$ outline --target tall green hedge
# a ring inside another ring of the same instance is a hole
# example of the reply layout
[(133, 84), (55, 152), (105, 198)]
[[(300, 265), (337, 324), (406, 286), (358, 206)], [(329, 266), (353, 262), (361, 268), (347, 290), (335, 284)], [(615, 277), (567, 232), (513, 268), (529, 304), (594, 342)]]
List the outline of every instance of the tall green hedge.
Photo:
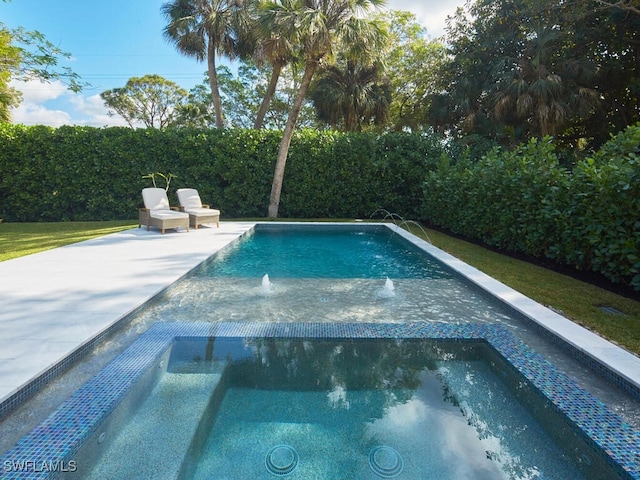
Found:
[[(600, 272), (611, 280), (640, 289), (640, 123), (619, 134), (592, 156), (577, 163), (570, 171), (562, 166), (551, 139), (534, 140), (509, 152), (495, 148), (478, 160), (476, 155), (450, 157), (460, 149), (446, 147), (443, 139), (435, 135), (392, 133), (382, 135), (308, 131), (296, 132), (290, 148), (280, 206), (280, 217), (316, 217), (367, 218), (380, 207), (409, 219), (421, 219), (509, 251), (529, 254), (587, 271)], [(151, 183), (142, 176), (154, 171), (178, 175), (171, 184), (170, 199), (175, 204), (175, 190), (183, 186), (198, 189), (204, 201), (221, 209), (224, 218), (259, 217), (266, 215), (280, 132), (247, 130), (134, 130), (127, 128), (58, 127), (0, 125), (0, 216), (7, 221), (50, 221), (134, 219), (141, 204), (140, 190)]]
[[(169, 130), (116, 128), (64, 127), (56, 129), (40, 126), (29, 127), (5, 124), (0, 126), (0, 214), (6, 221), (55, 221), (125, 219), (135, 218), (141, 202), (141, 189), (152, 184), (142, 176), (151, 172), (171, 173), (177, 176), (171, 183), (170, 200), (175, 201), (174, 191), (181, 187), (197, 188), (204, 202), (217, 206), (226, 218), (266, 216), (276, 156), (281, 136), (280, 132), (247, 130)], [(434, 166), (443, 150), (442, 143), (437, 138), (399, 133), (350, 135), (331, 132), (301, 131), (294, 136), (289, 154), (280, 206), (280, 217), (368, 217), (380, 206), (412, 219), (421, 210), (424, 173)]]
[(596, 154), (577, 163), (571, 171), (562, 167), (551, 139), (534, 140), (511, 151), (493, 150), (477, 162), (463, 160), (444, 162), (426, 175), (423, 217), (435, 224), (505, 250), (551, 259), (580, 270), (598, 272), (614, 282), (620, 282), (640, 291), (640, 124), (628, 128), (604, 145)]

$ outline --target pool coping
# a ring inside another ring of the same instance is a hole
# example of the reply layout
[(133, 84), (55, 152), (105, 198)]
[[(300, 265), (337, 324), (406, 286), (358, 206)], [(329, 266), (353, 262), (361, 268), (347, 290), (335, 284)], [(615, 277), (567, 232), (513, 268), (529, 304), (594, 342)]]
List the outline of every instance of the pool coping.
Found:
[(582, 431), (587, 441), (608, 455), (607, 461), (622, 475), (632, 479), (640, 479), (640, 432), (635, 431), (602, 403), (502, 326), (481, 324), (381, 323), (267, 323), (251, 322), (195, 323), (158, 322), (141, 335), (132, 345), (103, 369), (61, 405), (49, 418), (21, 440), (0, 459), (0, 469), (4, 469), (5, 480), (55, 478), (59, 473), (74, 468), (73, 457), (83, 445), (117, 407), (139, 378), (160, 359), (176, 340), (209, 339), (213, 337), (270, 338), (369, 339), (437, 339), (457, 341), (485, 341), (514, 367), (559, 410), (566, 415), (572, 426)]

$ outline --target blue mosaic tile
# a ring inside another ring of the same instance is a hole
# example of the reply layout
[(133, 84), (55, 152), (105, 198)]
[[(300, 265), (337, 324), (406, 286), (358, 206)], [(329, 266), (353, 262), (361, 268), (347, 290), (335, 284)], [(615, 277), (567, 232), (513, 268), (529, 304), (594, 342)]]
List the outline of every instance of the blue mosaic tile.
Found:
[[(556, 409), (564, 414), (569, 425), (589, 442), (594, 448), (607, 453), (610, 464), (626, 478), (640, 480), (640, 432), (635, 431), (607, 407), (503, 327), (494, 325), (412, 323), (393, 324), (301, 323), (156, 323), (124, 352), (109, 364), (68, 399), (45, 421), (22, 439), (0, 459), (0, 467), (6, 480), (55, 478), (59, 472), (42, 467), (54, 462), (63, 467), (68, 464), (82, 445), (99, 427), (146, 371), (157, 362), (177, 338), (243, 337), (314, 338), (351, 338), (356, 339), (389, 338), (442, 339), (454, 341), (474, 342), (481, 341), (489, 345), (526, 379), (535, 390), (548, 399)], [(29, 462), (24, 469), (6, 468), (20, 462)]]

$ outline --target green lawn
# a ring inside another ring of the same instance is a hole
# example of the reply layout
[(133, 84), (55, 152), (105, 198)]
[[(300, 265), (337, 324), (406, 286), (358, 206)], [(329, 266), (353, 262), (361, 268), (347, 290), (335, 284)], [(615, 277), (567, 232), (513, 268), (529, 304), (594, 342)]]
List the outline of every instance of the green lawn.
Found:
[[(432, 230), (426, 230), (433, 244), (539, 302), (562, 312), (571, 319), (635, 353), (640, 355), (640, 302), (623, 297), (592, 285), (529, 263), (506, 256)], [(0, 223), (0, 261), (18, 257), (127, 229), (137, 227), (137, 221), (97, 222), (33, 223)], [(616, 315), (604, 312), (600, 309), (602, 305), (612, 307), (625, 315)], [(417, 227), (412, 233), (423, 236)]]
[(43, 251), (105, 235), (138, 226), (137, 221), (131, 220), (129, 221), (90, 222), (17, 223), (0, 223), (0, 261), (6, 260)]

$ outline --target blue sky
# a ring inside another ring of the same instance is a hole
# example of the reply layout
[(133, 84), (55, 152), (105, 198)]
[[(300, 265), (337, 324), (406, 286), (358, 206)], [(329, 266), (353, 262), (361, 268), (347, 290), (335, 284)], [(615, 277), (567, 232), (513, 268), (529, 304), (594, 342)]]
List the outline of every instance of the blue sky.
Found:
[[(64, 84), (57, 82), (43, 85), (38, 81), (13, 85), (23, 93), (23, 103), (13, 111), (14, 123), (55, 125), (74, 124), (102, 127), (108, 125), (126, 125), (122, 119), (108, 116), (99, 94), (105, 90), (123, 86), (129, 78), (152, 74), (159, 74), (188, 90), (203, 80), (207, 65), (181, 55), (161, 36), (165, 21), (160, 12), (160, 7), (167, 0), (13, 0), (9, 2), (0, 2), (0, 21), (11, 28), (21, 26), (28, 30), (37, 30), (46, 35), (48, 40), (71, 54), (71, 60), (62, 62), (92, 85), (77, 94), (68, 91)], [(463, 4), (462, 0), (392, 0), (387, 2), (387, 8), (412, 11), (427, 28), (431, 36), (441, 35), (446, 16), (454, 13), (457, 6)]]

